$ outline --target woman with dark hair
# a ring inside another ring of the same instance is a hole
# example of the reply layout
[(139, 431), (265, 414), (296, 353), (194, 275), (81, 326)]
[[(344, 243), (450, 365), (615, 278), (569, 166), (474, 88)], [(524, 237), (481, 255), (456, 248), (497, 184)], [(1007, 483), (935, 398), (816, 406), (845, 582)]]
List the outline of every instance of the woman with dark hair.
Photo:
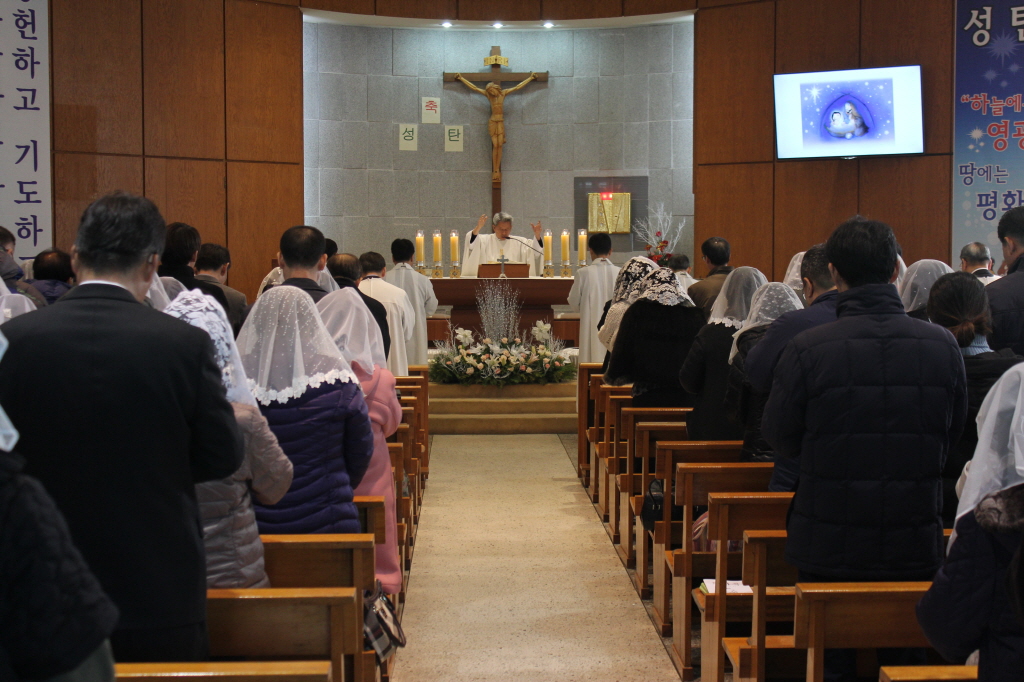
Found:
[(912, 318), (928, 321), (927, 307), (930, 289), (939, 278), (954, 271), (940, 260), (924, 259), (914, 263), (908, 268), (898, 288), (905, 311)]
[(966, 464), (973, 456), (978, 440), (976, 420), (982, 403), (995, 382), (1012, 366), (1023, 361), (1024, 357), (1015, 355), (1010, 348), (992, 352), (986, 340), (993, 329), (985, 287), (977, 277), (965, 272), (956, 272), (944, 275), (936, 280), (931, 289), (927, 304), (927, 314), (932, 322), (948, 329), (956, 339), (963, 355), (967, 379), (968, 399), (968, 414), (961, 439), (948, 455), (943, 474), (943, 521), (946, 528), (953, 527), (958, 501), (955, 486)]

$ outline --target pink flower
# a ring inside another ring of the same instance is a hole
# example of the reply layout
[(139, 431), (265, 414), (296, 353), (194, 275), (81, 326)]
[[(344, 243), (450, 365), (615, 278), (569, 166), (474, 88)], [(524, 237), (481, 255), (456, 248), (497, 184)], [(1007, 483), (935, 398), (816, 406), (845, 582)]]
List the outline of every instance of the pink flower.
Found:
[(524, 371), (526, 370), (526, 366), (525, 365), (521, 365), (519, 369), (521, 370), (519, 371)]
[(557, 361), (554, 363), (555, 367), (559, 367), (561, 366), (560, 362)]
[(447, 361), (446, 364), (450, 366), (451, 364), (452, 366), (452, 362), (451, 361)]

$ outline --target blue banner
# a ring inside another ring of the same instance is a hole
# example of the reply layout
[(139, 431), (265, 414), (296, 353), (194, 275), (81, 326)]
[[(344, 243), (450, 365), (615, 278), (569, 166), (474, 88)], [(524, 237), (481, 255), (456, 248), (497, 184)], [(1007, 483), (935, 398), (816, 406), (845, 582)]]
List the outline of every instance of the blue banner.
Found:
[(976, 240), (989, 245), (997, 265), (1001, 262), (1001, 251), (996, 229), (999, 218), (1007, 210), (1024, 204), (1024, 58), (1024, 0), (1000, 1), (958, 0), (957, 7), (953, 181), (953, 266), (958, 269), (960, 248)]

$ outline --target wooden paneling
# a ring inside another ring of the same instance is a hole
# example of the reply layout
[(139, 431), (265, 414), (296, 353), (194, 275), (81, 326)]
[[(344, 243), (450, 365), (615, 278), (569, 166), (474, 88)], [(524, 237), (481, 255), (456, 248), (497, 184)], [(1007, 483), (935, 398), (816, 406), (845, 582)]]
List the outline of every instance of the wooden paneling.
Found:
[(774, 193), (774, 272), (776, 280), (785, 274), (792, 255), (824, 241), (839, 223), (858, 213), (858, 160), (827, 159), (820, 160), (779, 162), (775, 166)]
[(54, 224), (54, 246), (68, 251), (74, 241), (82, 213), (88, 205), (98, 197), (117, 190), (138, 194), (143, 193), (143, 162), (142, 157), (55, 153), (53, 168)]
[(694, 126), (695, 162), (699, 164), (712, 163), (729, 163), (774, 160), (774, 123), (772, 113), (774, 106), (772, 78), (774, 66), (774, 3), (766, 2), (699, 11), (696, 16)]
[(623, 12), (623, 0), (542, 0), (541, 9), (541, 15), (544, 20), (572, 20), (621, 16)]
[(54, 150), (128, 154), (142, 154), (142, 77), (140, 0), (51, 0), (53, 140)]
[(226, 68), (227, 154), (228, 159), (303, 163), (302, 100), (302, 13), (296, 8), (242, 0), (225, 0)]
[[(770, 277), (773, 263), (773, 163), (702, 166), (697, 167), (695, 189), (695, 251), (699, 253), (699, 246), (708, 237), (719, 236), (729, 240), (732, 250), (732, 266), (746, 265), (756, 267)], [(697, 258), (697, 277), (706, 276), (707, 267)]]
[(923, 103), (925, 127), (925, 153), (951, 153), (952, 138), (954, 37), (956, 24), (954, 0), (906, 0), (899, 2), (888, 0), (862, 0), (861, 68), (920, 64), (922, 68)]
[(204, 242), (226, 244), (226, 209), (225, 164), (221, 161), (203, 161), (187, 159), (168, 159), (147, 157), (145, 161), (145, 194), (158, 206), (167, 222), (184, 222), (198, 228)]
[(775, 67), (776, 73), (853, 69), (859, 66), (859, 13), (860, 9), (859, 0), (838, 4), (824, 3), (819, 0), (776, 0), (776, 40)]
[(440, 19), (454, 19), (457, 15), (457, 0), (376, 0), (376, 14), (383, 16), (392, 16), (412, 18)]
[(458, 4), (459, 19), (463, 20), (484, 21), (500, 20), (505, 21), (538, 21), (542, 19), (541, 14), (540, 0), (516, 0), (512, 2), (505, 0), (461, 0)]
[(289, 227), (303, 223), (303, 168), (299, 165), (229, 162), (227, 166), (228, 178), (228, 226), (227, 245), (232, 255), (232, 267), (229, 284), (242, 291), (253, 301), (260, 282), (269, 270), (270, 260), (276, 256), (281, 234)]
[(374, 0), (301, 0), (299, 4), (304, 8), (358, 14), (374, 14)]
[(697, 0), (624, 0), (623, 5), (623, 14), (627, 16), (653, 14), (692, 10), (697, 9)]
[(866, 158), (860, 160), (860, 200), (859, 211), (862, 215), (888, 223), (892, 227), (903, 250), (903, 259), (909, 264), (926, 257), (949, 262), (951, 251), (951, 156), (938, 156)]
[(224, 26), (223, 3), (206, 0), (146, 0), (143, 11), (143, 47), (145, 150), (146, 155), (224, 159)]
[(698, 0), (697, 4), (699, 8), (707, 8), (748, 3), (752, 0)]

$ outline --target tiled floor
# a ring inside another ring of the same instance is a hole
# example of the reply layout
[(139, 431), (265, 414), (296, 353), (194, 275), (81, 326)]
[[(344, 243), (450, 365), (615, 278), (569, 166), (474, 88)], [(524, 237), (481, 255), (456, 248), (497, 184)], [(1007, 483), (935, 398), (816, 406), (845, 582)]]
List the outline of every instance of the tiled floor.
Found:
[(577, 478), (567, 455), (576, 444), (552, 435), (434, 437), (430, 479), (421, 514), (414, 565), (403, 622), (410, 645), (399, 653), (394, 678), (399, 682), (516, 680), (667, 681), (678, 680), (669, 658)]

